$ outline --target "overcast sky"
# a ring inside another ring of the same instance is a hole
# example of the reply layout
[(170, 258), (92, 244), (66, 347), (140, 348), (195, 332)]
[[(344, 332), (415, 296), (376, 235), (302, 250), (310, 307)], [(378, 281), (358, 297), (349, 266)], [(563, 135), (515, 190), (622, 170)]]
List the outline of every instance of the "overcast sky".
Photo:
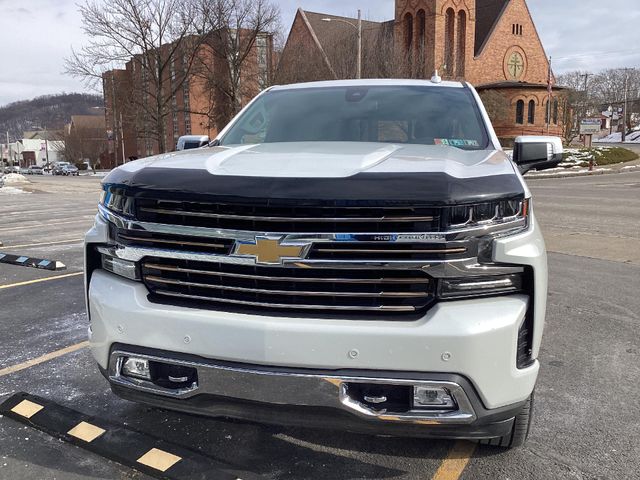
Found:
[[(84, 91), (81, 81), (62, 74), (64, 58), (69, 55), (71, 47), (81, 48), (84, 38), (76, 3), (82, 0), (0, 0), (0, 106), (15, 101), (52, 93)], [(640, 1), (632, 0), (527, 0), (548, 55), (553, 57), (554, 70), (556, 74), (575, 69), (594, 71), (616, 67), (640, 67)], [(281, 7), (284, 28), (288, 32), (297, 7), (340, 15), (353, 16), (360, 7), (366, 19), (387, 20), (394, 17), (394, 0), (275, 0)]]

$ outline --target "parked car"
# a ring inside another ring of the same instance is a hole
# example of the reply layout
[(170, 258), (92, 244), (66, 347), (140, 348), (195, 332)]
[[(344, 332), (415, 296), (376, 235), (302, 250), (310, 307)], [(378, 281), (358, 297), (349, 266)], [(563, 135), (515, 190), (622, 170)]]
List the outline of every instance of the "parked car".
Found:
[(19, 166), (8, 166), (4, 168), (4, 172), (5, 174), (16, 173), (20, 173), (20, 169), (21, 170)]
[(200, 148), (209, 144), (210, 138), (207, 136), (189, 135), (180, 137), (177, 143), (176, 150), (179, 151)]
[(554, 167), (563, 159), (562, 141), (554, 137), (518, 137), (512, 161), (502, 149), (480, 97), (471, 84), (433, 80), (369, 80), (322, 82), (274, 87), (261, 94), (207, 147), (156, 161), (147, 159), (114, 169), (104, 180), (99, 213), (86, 238), (86, 272), (92, 353), (115, 394), (130, 400), (185, 412), (286, 424), (336, 428), (373, 434), (472, 439), (507, 448), (523, 445), (530, 430), (547, 298), (547, 256), (528, 187), (520, 173)]
[(57, 162), (55, 163), (54, 163), (51, 169), (52, 176), (53, 175), (63, 175), (63, 168), (71, 163), (67, 162)]
[(26, 174), (33, 175), (43, 175), (43, 168), (40, 166), (36, 165), (32, 165), (26, 169)]
[(79, 169), (74, 165), (68, 165), (64, 167), (63, 168), (63, 175), (70, 176), (79, 176)]

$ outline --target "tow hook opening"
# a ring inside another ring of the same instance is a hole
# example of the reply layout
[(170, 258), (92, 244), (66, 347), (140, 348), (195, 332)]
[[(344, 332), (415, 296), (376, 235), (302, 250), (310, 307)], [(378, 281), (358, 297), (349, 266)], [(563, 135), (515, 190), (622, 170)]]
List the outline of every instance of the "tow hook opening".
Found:
[(377, 414), (393, 413), (398, 414), (420, 411), (443, 412), (458, 410), (457, 403), (449, 390), (443, 387), (415, 385), (404, 385), (361, 383), (345, 383), (344, 390), (347, 397), (354, 402)]

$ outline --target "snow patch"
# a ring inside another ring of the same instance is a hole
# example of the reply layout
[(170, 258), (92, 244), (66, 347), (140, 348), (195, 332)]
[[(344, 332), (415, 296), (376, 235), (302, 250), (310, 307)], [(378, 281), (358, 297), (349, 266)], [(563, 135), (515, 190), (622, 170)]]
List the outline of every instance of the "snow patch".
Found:
[(5, 185), (14, 184), (26, 184), (30, 183), (25, 176), (15, 173), (11, 173), (3, 176), (2, 179), (3, 180)]
[[(616, 132), (605, 137), (598, 139), (594, 140), (594, 143), (622, 143), (622, 132)], [(640, 143), (640, 131), (635, 131), (628, 134), (624, 143)]]
[(5, 194), (9, 195), (18, 194), (28, 194), (32, 192), (27, 192), (21, 189), (14, 187), (9, 186), (5, 186), (5, 187), (0, 188), (0, 195)]
[(525, 175), (526, 177), (535, 178), (553, 177), (568, 176), (586, 176), (592, 174), (609, 172), (612, 170), (608, 168), (597, 168), (592, 171), (585, 169), (573, 167), (574, 168), (558, 168), (545, 170), (544, 173), (538, 173), (532, 172)]

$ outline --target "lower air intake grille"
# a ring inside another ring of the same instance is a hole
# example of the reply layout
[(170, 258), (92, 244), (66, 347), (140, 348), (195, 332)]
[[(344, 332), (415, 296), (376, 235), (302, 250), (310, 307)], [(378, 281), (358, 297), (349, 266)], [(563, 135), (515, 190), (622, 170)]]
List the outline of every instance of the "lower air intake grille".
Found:
[(427, 308), (434, 301), (434, 281), (420, 270), (321, 269), (309, 269), (290, 267), (270, 267), (235, 265), (194, 261), (147, 258), (142, 267), (143, 280), (151, 293), (150, 300), (154, 302), (220, 310), (249, 310), (254, 313), (266, 310), (297, 311), (325, 315), (337, 312), (358, 315), (364, 315), (368, 318), (417, 313)]

